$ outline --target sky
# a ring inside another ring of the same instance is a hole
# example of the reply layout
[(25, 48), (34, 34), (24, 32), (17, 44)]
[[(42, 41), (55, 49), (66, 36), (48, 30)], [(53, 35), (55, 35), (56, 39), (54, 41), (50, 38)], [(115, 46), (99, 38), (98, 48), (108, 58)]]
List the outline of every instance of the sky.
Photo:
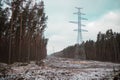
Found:
[(48, 17), (47, 23), (47, 27), (45, 33), (45, 37), (49, 39), (48, 43), (47, 48), (48, 55), (52, 54), (52, 53), (60, 51), (67, 47), (76, 43), (77, 36), (77, 32), (76, 32), (72, 30), (77, 29), (77, 25), (75, 24), (69, 23), (69, 21), (77, 21), (77, 15), (72, 14), (75, 12), (77, 12), (77, 8), (76, 10), (75, 7), (79, 7), (83, 8), (81, 11), (81, 12), (87, 14), (82, 16), (83, 17), (89, 19), (86, 21), (82, 21), (82, 25), (83, 24), (87, 26), (81, 28), (84, 29), (88, 30), (88, 32), (83, 32), (83, 39), (84, 41), (88, 40), (92, 40), (96, 41), (97, 35), (100, 30), (103, 34), (104, 32), (105, 34), (106, 30), (111, 29), (115, 32), (120, 32), (120, 0), (44, 0), (45, 6), (45, 12)]

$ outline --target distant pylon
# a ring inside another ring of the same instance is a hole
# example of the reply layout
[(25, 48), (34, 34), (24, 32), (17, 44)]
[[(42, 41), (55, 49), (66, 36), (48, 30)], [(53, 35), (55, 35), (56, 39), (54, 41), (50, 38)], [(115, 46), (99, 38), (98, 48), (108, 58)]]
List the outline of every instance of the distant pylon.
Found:
[(74, 21), (70, 21), (70, 23), (73, 23), (78, 24), (78, 29), (73, 30), (78, 32), (77, 35), (77, 44), (81, 44), (83, 40), (82, 37), (82, 31), (87, 32), (89, 31), (82, 29), (82, 26), (86, 26), (82, 24), (81, 21), (84, 20), (88, 20), (86, 18), (82, 18), (81, 15), (86, 15), (83, 13), (81, 13), (81, 9), (82, 9), (84, 8), (74, 7), (79, 10), (78, 11), (77, 13), (73, 13), (78, 15), (78, 22)]

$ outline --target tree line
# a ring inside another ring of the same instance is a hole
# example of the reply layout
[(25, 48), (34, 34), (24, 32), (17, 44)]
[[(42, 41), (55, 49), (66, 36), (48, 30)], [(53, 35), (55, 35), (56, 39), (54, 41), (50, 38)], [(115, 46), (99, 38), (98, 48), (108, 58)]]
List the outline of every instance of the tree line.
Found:
[(85, 44), (86, 58), (87, 59), (94, 60), (105, 61), (116, 62), (120, 62), (120, 33), (113, 32), (112, 29), (110, 29), (105, 32), (107, 33), (103, 33), (99, 32), (97, 36), (97, 41), (95, 42), (91, 40), (87, 41)]
[(0, 3), (0, 62), (5, 62), (11, 64), (9, 63), (18, 62), (28, 62), (32, 60), (33, 60), (37, 62), (46, 57), (47, 53), (46, 47), (48, 39), (47, 40), (44, 36), (44, 33), (46, 26), (47, 17), (44, 10), (44, 2), (42, 1), (36, 2), (32, 0), (1, 0)]
[[(120, 33), (113, 32), (112, 29), (110, 29), (105, 32), (107, 33), (103, 33), (99, 32), (97, 36), (97, 40), (96, 41), (90, 40), (87, 41), (82, 43), (83, 44), (78, 45), (80, 44), (73, 45), (75, 46), (70, 46), (66, 48), (57, 54), (60, 54), (59, 57), (75, 58), (81, 59), (81, 57), (83, 54), (83, 47), (84, 49), (84, 53), (87, 60), (94, 60), (103, 61), (116, 62), (120, 63)], [(76, 51), (77, 49), (77, 53)]]

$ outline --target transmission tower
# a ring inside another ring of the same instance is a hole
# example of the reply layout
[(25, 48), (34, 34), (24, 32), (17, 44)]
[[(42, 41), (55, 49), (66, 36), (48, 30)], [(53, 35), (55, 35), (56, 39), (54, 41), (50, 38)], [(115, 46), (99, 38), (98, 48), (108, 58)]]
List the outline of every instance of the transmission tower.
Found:
[(84, 8), (74, 7), (79, 11), (75, 13), (72, 14), (77, 14), (78, 16), (78, 22), (74, 21), (70, 21), (70, 23), (73, 23), (78, 24), (78, 29), (73, 30), (76, 31), (77, 31), (77, 44), (81, 44), (83, 40), (82, 37), (82, 31), (87, 32), (89, 31), (82, 29), (82, 26), (86, 26), (81, 23), (83, 19), (84, 20), (88, 20), (87, 19), (80, 16), (85, 15), (84, 13), (81, 13), (81, 9), (82, 9)]

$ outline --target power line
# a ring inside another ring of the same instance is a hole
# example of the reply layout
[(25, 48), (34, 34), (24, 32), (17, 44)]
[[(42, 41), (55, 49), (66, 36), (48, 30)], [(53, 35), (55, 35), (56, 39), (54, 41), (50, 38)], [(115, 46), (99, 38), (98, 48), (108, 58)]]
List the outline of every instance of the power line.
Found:
[(80, 22), (82, 22), (82, 20), (87, 20), (87, 19), (80, 16), (85, 15), (84, 13), (81, 13), (81, 9), (84, 9), (79, 7), (74, 7), (79, 11), (75, 13), (72, 13), (78, 15), (78, 22), (74, 21), (70, 21), (70, 23), (78, 24), (78, 29), (73, 30), (76, 31), (77, 31), (77, 44), (83, 43), (81, 42), (83, 41), (82, 34), (83, 30), (85, 32), (89, 32), (86, 30), (82, 29), (82, 26), (86, 26)]

